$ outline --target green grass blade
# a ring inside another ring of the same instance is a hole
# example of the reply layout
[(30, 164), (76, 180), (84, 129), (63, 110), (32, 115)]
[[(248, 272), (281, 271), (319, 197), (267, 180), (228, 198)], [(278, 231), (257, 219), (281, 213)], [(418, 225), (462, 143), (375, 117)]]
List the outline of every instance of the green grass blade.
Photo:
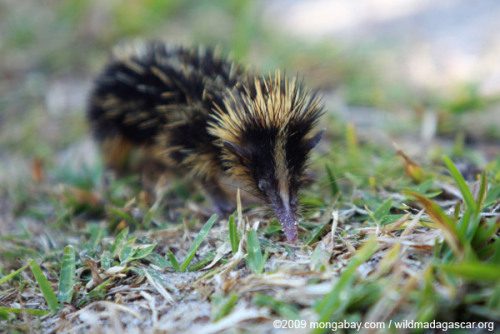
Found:
[(50, 313), (50, 312), (42, 310), (34, 309), (28, 309), (14, 308), (4, 307), (0, 307), (0, 311), (15, 314), (20, 314), (25, 313), (29, 315), (40, 316), (44, 316)]
[(392, 197), (389, 197), (381, 206), (377, 208), (373, 215), (377, 221), (379, 221), (385, 216), (389, 213), (392, 206)]
[(75, 252), (72, 246), (69, 245), (65, 248), (63, 258), (61, 270), (60, 277), (58, 292), (58, 296), (57, 298), (59, 302), (70, 303), (72, 299), (74, 290), (74, 286), (76, 281), (76, 277), (75, 273), (76, 271), (75, 256)]
[(315, 227), (309, 234), (306, 241), (305, 240), (304, 244), (309, 246), (313, 244), (319, 237), (319, 236), (323, 234), (326, 229), (329, 225), (328, 221), (327, 223), (322, 224)]
[(192, 260), (196, 252), (205, 238), (216, 220), (217, 216), (217, 215), (213, 214), (203, 227), (198, 234), (189, 250), (185, 260), (180, 268), (181, 271), (185, 271)]
[(488, 302), (487, 303), (487, 307), (493, 309), (500, 310), (500, 281), (497, 281), (496, 286), (490, 296), (491, 296)]
[(355, 163), (359, 161), (360, 151), (359, 141), (357, 137), (355, 126), (353, 123), (349, 123), (346, 127), (345, 137), (347, 145), (347, 151), (349, 160), (353, 163)]
[(329, 182), (331, 190), (331, 193), (333, 197), (337, 196), (338, 193), (339, 195), (339, 188), (336, 177), (335, 176), (329, 164), (326, 164), (325, 166)]
[(128, 244), (126, 244), (121, 250), (119, 254), (119, 258), (121, 265), (124, 265), (131, 261), (134, 252), (134, 248), (132, 245)]
[(13, 277), (24, 270), (28, 267), (28, 264), (21, 268), (10, 273), (4, 277), (0, 278), (0, 285), (6, 282)]
[(404, 193), (415, 198), (423, 205), (427, 213), (440, 228), (443, 232), (446, 241), (454, 253), (456, 257), (461, 257), (463, 250), (463, 245), (466, 243), (463, 239), (463, 235), (460, 233), (456, 224), (451, 218), (447, 216), (441, 208), (433, 201), (418, 193), (413, 191), (408, 190)]
[(127, 227), (120, 231), (116, 237), (114, 242), (110, 250), (113, 255), (113, 258), (117, 256), (119, 252), (126, 240), (126, 238), (129, 232), (129, 228)]
[[(113, 280), (113, 278), (108, 278), (108, 279), (104, 281), (98, 285), (93, 289), (89, 292), (88, 297), (94, 299), (104, 299), (106, 294), (106, 288)], [(82, 302), (82, 300), (79, 301)]]
[[(325, 296), (318, 306), (316, 311), (320, 314), (319, 321), (324, 322), (329, 321), (331, 316), (341, 303), (341, 293), (355, 280), (355, 272), (358, 267), (369, 259), (376, 250), (378, 245), (376, 238), (372, 237), (359, 249), (353, 257), (329, 294)], [(320, 333), (324, 331), (324, 329), (318, 329), (313, 333)]]
[(172, 267), (175, 271), (180, 271), (180, 267), (178, 262), (175, 256), (172, 252), (173, 251), (167, 250), (166, 252), (169, 259), (171, 263)]
[(260, 265), (259, 270), (258, 272), (261, 273), (264, 271), (265, 264), (267, 263), (269, 255), (268, 249), (266, 249), (264, 253), (262, 262), (261, 263), (261, 267)]
[(274, 298), (264, 294), (256, 293), (252, 300), (252, 303), (258, 306), (264, 307), (268, 307), (286, 319), (299, 319), (299, 312), (297, 308), (293, 305), (286, 302), (280, 301)]
[(472, 211), (470, 208), (467, 208), (464, 213), (460, 219), (457, 224), (458, 224), (459, 229), (461, 237), (462, 236), (466, 236), (467, 234), (467, 230), (470, 226)]
[(138, 221), (128, 214), (124, 212), (119, 209), (115, 208), (111, 206), (106, 206), (106, 209), (115, 215), (131, 223), (136, 227), (140, 227), (140, 223)]
[(136, 260), (144, 258), (148, 256), (153, 251), (157, 244), (156, 243), (146, 245), (142, 245), (138, 246), (134, 249), (134, 253), (131, 259), (134, 260)]
[(98, 245), (101, 240), (104, 233), (103, 229), (97, 224), (93, 224), (89, 227), (90, 231), (90, 235), (91, 233), (90, 240), (88, 246), (90, 251), (94, 251), (96, 250)]
[(232, 293), (231, 295), (223, 300), (220, 307), (218, 311), (214, 316), (213, 318), (213, 322), (216, 322), (221, 319), (228, 315), (233, 309), (236, 305), (238, 301), (239, 297), (237, 293)]
[(483, 260), (486, 259), (488, 263), (495, 263), (500, 264), (500, 239), (496, 239), (495, 242), (489, 244), (477, 251), (477, 259)]
[[(7, 321), (13, 319), (14, 316), (13, 315), (8, 313), (9, 312), (3, 311), (0, 307), (0, 321), (5, 320)], [(3, 329), (2, 325), (0, 325), (0, 329)]]
[(113, 260), (111, 253), (107, 251), (104, 251), (101, 255), (101, 266), (104, 270), (108, 270), (112, 266)]
[(31, 270), (38, 284), (47, 303), (52, 313), (57, 313), (60, 306), (57, 299), (56, 295), (53, 290), (38, 264), (32, 259), (29, 264)]
[(500, 196), (500, 184), (496, 185), (493, 185), (487, 192), (486, 198), (484, 200), (484, 207), (488, 207), (497, 203), (497, 200)]
[(500, 219), (499, 219), (495, 217), (485, 222), (481, 227), (480, 231), (477, 235), (478, 241), (480, 244), (486, 242), (499, 232), (500, 228)]
[(232, 214), (229, 218), (229, 227), (230, 241), (233, 254), (236, 254), (238, 250), (239, 244), (239, 239), (237, 234), (237, 230), (235, 220), (233, 215)]
[(156, 253), (150, 253), (145, 259), (153, 264), (158, 267), (162, 269), (163, 269), (171, 265), (172, 264), (168, 262), (166, 258)]
[(251, 230), (247, 232), (247, 249), (248, 253), (247, 262), (248, 267), (255, 273), (260, 273), (263, 268), (263, 260), (262, 253), (259, 241), (255, 230)]
[(478, 281), (489, 280), (498, 281), (500, 277), (500, 268), (497, 264), (493, 264), (483, 263), (478, 262), (476, 263), (460, 263), (452, 265), (437, 265), (436, 267), (440, 268), (445, 271), (451, 273), (458, 275), (471, 280)]
[(498, 265), (500, 265), (500, 238), (498, 239), (497, 239), (490, 245), (493, 253), (490, 259), (489, 260), (490, 263), (494, 263)]
[(465, 202), (469, 208), (471, 208), (476, 214), (477, 210), (477, 205), (475, 200), (470, 190), (463, 177), (451, 160), (447, 156), (443, 156), (443, 161), (454, 179), (461, 192)]
[(332, 202), (326, 209), (321, 218), (320, 224), (313, 229), (309, 234), (304, 244), (309, 246), (313, 244), (324, 232), (330, 225), (333, 217), (332, 233), (335, 233), (336, 225), (336, 220), (335, 215), (332, 215), (334, 209), (338, 202), (338, 198), (335, 198)]
[(199, 270), (204, 267), (210, 264), (214, 259), (216, 254), (212, 252), (207, 252), (204, 257), (200, 259), (187, 270), (191, 272)]
[(486, 197), (487, 189), (488, 188), (487, 185), (486, 175), (484, 171), (483, 172), (481, 175), (481, 180), (480, 189), (478, 195), (477, 202), (477, 206), (478, 210), (476, 211), (476, 215), (480, 213), (479, 212)]

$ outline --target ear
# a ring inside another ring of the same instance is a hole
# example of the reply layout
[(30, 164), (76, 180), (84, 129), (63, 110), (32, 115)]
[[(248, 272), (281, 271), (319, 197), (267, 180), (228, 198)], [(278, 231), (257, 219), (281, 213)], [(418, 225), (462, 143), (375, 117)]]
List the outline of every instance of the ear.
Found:
[(312, 150), (313, 148), (317, 146), (323, 135), (326, 130), (327, 129), (323, 129), (311, 138), (306, 140), (306, 146), (308, 150)]
[(246, 163), (249, 159), (249, 155), (247, 151), (243, 148), (238, 146), (231, 142), (227, 141), (222, 141), (224, 148), (237, 157), (240, 158), (243, 163)]

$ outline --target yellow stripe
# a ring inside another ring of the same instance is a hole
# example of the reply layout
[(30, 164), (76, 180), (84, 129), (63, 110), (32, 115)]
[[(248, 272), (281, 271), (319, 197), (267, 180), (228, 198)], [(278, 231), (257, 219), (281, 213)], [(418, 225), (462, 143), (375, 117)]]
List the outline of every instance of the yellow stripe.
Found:
[(278, 190), (284, 206), (287, 211), (289, 210), (289, 173), (286, 162), (286, 150), (285, 152), (286, 137), (278, 135), (276, 139), (274, 155), (275, 163), (275, 176), (278, 181)]

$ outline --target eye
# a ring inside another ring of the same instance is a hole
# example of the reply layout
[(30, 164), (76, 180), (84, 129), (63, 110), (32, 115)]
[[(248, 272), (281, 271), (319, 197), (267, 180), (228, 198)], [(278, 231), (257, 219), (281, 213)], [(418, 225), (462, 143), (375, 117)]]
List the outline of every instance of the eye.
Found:
[(258, 187), (260, 191), (265, 191), (267, 189), (268, 185), (268, 183), (264, 180), (263, 179), (258, 182)]

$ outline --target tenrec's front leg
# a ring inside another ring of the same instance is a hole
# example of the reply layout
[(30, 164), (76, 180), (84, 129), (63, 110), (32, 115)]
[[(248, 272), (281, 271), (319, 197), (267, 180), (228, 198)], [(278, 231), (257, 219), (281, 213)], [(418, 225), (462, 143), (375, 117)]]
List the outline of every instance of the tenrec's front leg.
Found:
[(219, 214), (223, 216), (227, 216), (234, 212), (236, 206), (229, 200), (228, 195), (223, 189), (220, 184), (218, 180), (209, 179), (202, 182), (203, 189), (204, 189), (215, 211)]

